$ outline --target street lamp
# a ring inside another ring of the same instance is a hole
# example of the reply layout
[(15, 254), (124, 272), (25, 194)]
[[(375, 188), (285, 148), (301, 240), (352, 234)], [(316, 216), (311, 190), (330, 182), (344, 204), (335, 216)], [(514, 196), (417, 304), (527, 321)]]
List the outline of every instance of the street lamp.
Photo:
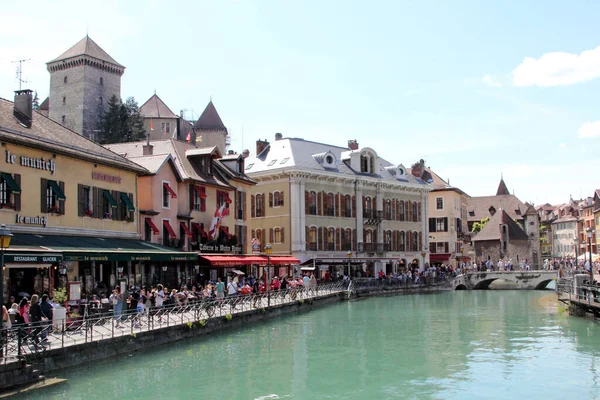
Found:
[(348, 278), (351, 279), (351, 266), (350, 262), (352, 257), (352, 253), (350, 250), (347, 252), (348, 264)]
[(592, 228), (588, 227), (586, 231), (587, 233), (589, 248), (589, 257), (590, 275), (591, 281), (590, 279), (590, 283), (591, 285), (594, 281), (594, 276), (592, 258), (592, 248), (591, 244), (592, 232)]
[(270, 256), (272, 252), (272, 247), (270, 243), (265, 244), (265, 255), (266, 253), (268, 259), (267, 266), (267, 305), (270, 306)]
[(0, 280), (0, 306), (4, 304), (3, 293), (4, 295), (4, 290), (3, 286), (4, 282), (4, 251), (9, 247), (12, 236), (13, 236), (10, 231), (3, 223), (0, 227), (0, 269), (1, 273)]
[(583, 249), (584, 261), (584, 266), (587, 261), (586, 244), (587, 244), (586, 240), (583, 240), (582, 243), (584, 250)]

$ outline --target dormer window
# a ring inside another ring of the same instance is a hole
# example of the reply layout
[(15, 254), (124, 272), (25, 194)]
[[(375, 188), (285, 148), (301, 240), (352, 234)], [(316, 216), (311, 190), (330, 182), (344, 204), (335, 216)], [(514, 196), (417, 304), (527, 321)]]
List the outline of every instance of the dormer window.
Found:
[(491, 206), (488, 211), (489, 211), (489, 212), (492, 216), (496, 213), (496, 209), (492, 206)]
[(244, 161), (242, 157), (237, 163), (237, 173), (242, 174), (244, 173)]
[(360, 157), (360, 171), (363, 173), (375, 173), (375, 156), (372, 154), (368, 152), (363, 152)]
[(200, 164), (202, 172), (206, 174), (207, 175), (211, 175), (213, 174), (212, 169), (212, 159), (208, 156), (204, 156), (200, 158)]

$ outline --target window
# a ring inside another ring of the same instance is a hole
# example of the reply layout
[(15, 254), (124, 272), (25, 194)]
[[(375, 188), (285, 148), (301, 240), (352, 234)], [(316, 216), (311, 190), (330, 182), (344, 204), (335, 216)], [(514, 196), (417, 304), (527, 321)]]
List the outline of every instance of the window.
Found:
[(168, 122), (163, 122), (162, 125), (162, 131), (164, 135), (169, 134), (170, 132), (170, 123)]
[(326, 163), (329, 164), (333, 164), (334, 160), (332, 156), (331, 155), (327, 155), (326, 158)]
[(312, 191), (311, 191), (308, 196), (309, 201), (308, 202), (308, 214), (311, 215), (317, 215), (317, 197), (316, 192)]
[(309, 228), (308, 232), (309, 234), (307, 240), (307, 250), (317, 251), (317, 228), (313, 226)]
[(59, 182), (42, 178), (41, 180), (42, 206), (42, 212), (45, 213), (64, 214), (64, 203), (66, 199), (64, 192), (64, 182)]
[(372, 218), (372, 202), (371, 198), (367, 196), (366, 198), (365, 196), (364, 207), (364, 217), (367, 218)]
[(99, 85), (103, 85), (103, 77), (100, 77), (99, 80)]
[(350, 195), (346, 195), (345, 198), (344, 205), (345, 203), (345, 217), (350, 218), (352, 217), (352, 200)]
[(236, 168), (237, 173), (242, 174), (244, 173), (244, 159), (242, 158), (238, 160), (237, 165), (237, 170)]
[(413, 209), (413, 222), (418, 222), (420, 218), (419, 217), (419, 206), (418, 202), (414, 201), (412, 205)]
[(287, 157), (283, 159), (282, 160), (280, 163), (281, 164), (285, 164), (289, 159), (289, 157)]
[(387, 220), (391, 220), (392, 218), (392, 210), (391, 201), (390, 199), (386, 199), (384, 202), (384, 218)]
[(168, 189), (168, 184), (163, 182), (163, 191), (162, 195), (163, 203), (163, 208), (170, 208), (170, 203), (171, 195)]
[(264, 217), (265, 215), (265, 201), (264, 194), (257, 194), (256, 197), (256, 217)]
[(398, 236), (398, 251), (404, 252), (406, 250), (405, 245), (406, 242), (405, 237), (405, 232), (403, 231), (401, 231)]
[(419, 235), (416, 231), (412, 233), (413, 237), (412, 244), (412, 251), (416, 251), (415, 252), (419, 250)]
[(436, 200), (436, 209), (439, 210), (443, 210), (444, 208), (444, 201), (443, 197), (437, 197)]
[(277, 159), (270, 161), (268, 165), (269, 166), (271, 166), (275, 164), (277, 160)]
[(21, 191), (20, 186), (20, 175), (16, 174), (12, 175), (7, 173), (0, 173), (0, 208), (5, 208), (17, 210), (20, 210), (20, 195)]
[(346, 251), (351, 250), (352, 236), (352, 231), (350, 228), (346, 228), (341, 230), (341, 239), (342, 251)]
[(246, 219), (245, 216), (245, 199), (246, 197), (245, 192), (238, 191), (236, 195), (237, 213), (236, 218), (242, 220)]
[(66, 96), (63, 96), (62, 101), (63, 104), (66, 104)]
[(331, 227), (327, 229), (327, 246), (326, 250), (329, 251), (335, 251), (335, 229)]
[(224, 191), (217, 191), (216, 196), (217, 194), (217, 207), (219, 208), (224, 204), (228, 202), (229, 202), (229, 196), (228, 192)]
[(62, 115), (61, 119), (61, 123), (64, 124), (66, 120), (66, 116), (64, 115)]
[(63, 82), (65, 85), (68, 81), (68, 80), (67, 76), (64, 76)]
[(282, 243), (282, 239), (281, 235), (282, 231), (282, 228), (276, 227), (274, 230), (274, 235), (273, 239), (274, 243)]
[(387, 251), (391, 251), (392, 245), (392, 232), (388, 230), (384, 234), (384, 250)]
[(273, 195), (274, 199), (273, 204), (274, 207), (279, 207), (284, 205), (284, 201), (283, 192), (276, 191)]
[(327, 216), (335, 216), (335, 197), (333, 193), (328, 193), (325, 198), (325, 212)]
[(246, 170), (249, 170), (253, 167), (254, 163), (252, 163), (246, 166)]
[(81, 216), (94, 217), (93, 196), (91, 187), (79, 184), (78, 187), (78, 204), (79, 208), (78, 211), (78, 215)]

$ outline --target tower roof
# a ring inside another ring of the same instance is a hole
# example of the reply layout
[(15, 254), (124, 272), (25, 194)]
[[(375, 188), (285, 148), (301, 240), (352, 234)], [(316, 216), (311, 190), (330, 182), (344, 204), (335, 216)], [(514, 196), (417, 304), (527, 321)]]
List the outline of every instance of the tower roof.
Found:
[(124, 66), (120, 64), (109, 55), (87, 35), (73, 46), (56, 58), (48, 63), (48, 64), (64, 60), (83, 55), (95, 58), (99, 60), (113, 64), (122, 68), (124, 68)]
[(194, 129), (210, 129), (227, 130), (220, 117), (212, 101), (211, 100), (199, 118), (194, 125)]
[(178, 116), (171, 111), (168, 106), (164, 103), (160, 97), (155, 94), (145, 102), (140, 108), (140, 115), (144, 117), (151, 118), (178, 118)]
[(501, 240), (501, 232), (500, 225), (507, 225), (508, 240), (529, 240), (526, 232), (502, 209), (495, 213), (482, 229), (473, 237), (473, 241)]
[(504, 181), (502, 177), (498, 187), (496, 195), (510, 195), (510, 194)]

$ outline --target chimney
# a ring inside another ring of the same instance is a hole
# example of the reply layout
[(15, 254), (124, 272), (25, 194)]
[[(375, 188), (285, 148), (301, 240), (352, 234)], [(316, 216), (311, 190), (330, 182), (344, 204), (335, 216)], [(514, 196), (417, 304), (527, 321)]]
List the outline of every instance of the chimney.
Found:
[(348, 143), (348, 148), (352, 150), (358, 150), (359, 146), (357, 140), (355, 139), (353, 140), (349, 140)]
[(148, 132), (146, 135), (146, 143), (143, 147), (143, 154), (144, 156), (153, 155), (153, 145), (150, 144), (150, 135)]
[(242, 153), (243, 158), (245, 158), (249, 157), (250, 153), (248, 149), (245, 149)]
[(278, 141), (282, 139), (283, 137), (284, 136), (280, 133), (275, 133), (275, 141)]
[(15, 92), (15, 96), (13, 114), (24, 127), (31, 128), (32, 124), (32, 90), (20, 90)]
[(257, 140), (256, 143), (256, 154), (259, 155), (269, 144), (269, 143), (266, 139), (264, 140)]

